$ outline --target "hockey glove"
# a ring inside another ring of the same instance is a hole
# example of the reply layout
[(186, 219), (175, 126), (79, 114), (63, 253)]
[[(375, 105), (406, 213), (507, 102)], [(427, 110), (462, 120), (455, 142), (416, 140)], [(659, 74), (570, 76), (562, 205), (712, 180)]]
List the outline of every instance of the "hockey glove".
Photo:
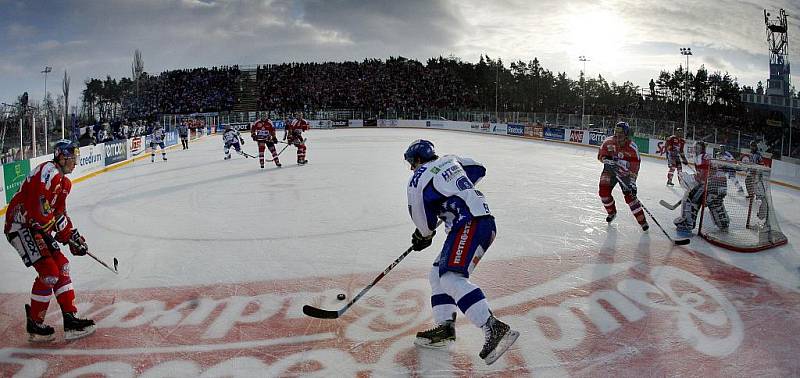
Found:
[(617, 167), (616, 161), (610, 158), (604, 158), (602, 161), (604, 165), (604, 169), (613, 171), (616, 170), (616, 165)]
[(41, 255), (44, 256), (51, 256), (51, 253), (55, 251), (59, 251), (60, 249), (55, 239), (48, 233), (41, 230), (34, 230), (33, 234), (37, 246)]
[(76, 256), (83, 256), (87, 254), (88, 250), (88, 246), (85, 240), (82, 235), (80, 235), (77, 229), (73, 229), (68, 242), (69, 247), (72, 254)]
[(432, 244), (432, 240), (435, 235), (435, 231), (430, 235), (426, 237), (422, 235), (420, 231), (417, 228), (412, 235), (412, 249), (415, 251), (422, 251), (428, 247)]

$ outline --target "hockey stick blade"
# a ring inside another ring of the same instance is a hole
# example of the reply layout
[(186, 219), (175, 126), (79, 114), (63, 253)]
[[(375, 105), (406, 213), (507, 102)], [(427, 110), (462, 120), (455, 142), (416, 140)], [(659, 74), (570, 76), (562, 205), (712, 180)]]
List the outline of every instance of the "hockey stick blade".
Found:
[(338, 318), (352, 306), (384, 277), (408, 255), (413, 251), (413, 245), (405, 251), (376, 277), (370, 284), (365, 287), (343, 307), (337, 311), (325, 310), (308, 305), (304, 305), (303, 310), (304, 314), (311, 317), (323, 319), (334, 319)]
[(336, 319), (341, 315), (340, 311), (325, 310), (308, 305), (304, 305), (303, 309), (303, 313), (308, 316), (316, 318), (325, 319)]
[(676, 203), (674, 204), (670, 204), (664, 200), (660, 200), (659, 203), (660, 204), (666, 208), (670, 210), (673, 210), (677, 208), (682, 202), (682, 200), (680, 200)]
[(674, 243), (676, 245), (687, 245), (690, 243), (690, 239), (677, 239), (679, 240), (675, 240)]
[[(90, 252), (87, 251), (86, 254), (102, 265), (109, 270), (115, 273), (116, 274), (118, 274), (118, 272), (115, 268), (111, 268), (108, 264), (101, 260)], [(116, 263), (116, 258), (115, 261)]]

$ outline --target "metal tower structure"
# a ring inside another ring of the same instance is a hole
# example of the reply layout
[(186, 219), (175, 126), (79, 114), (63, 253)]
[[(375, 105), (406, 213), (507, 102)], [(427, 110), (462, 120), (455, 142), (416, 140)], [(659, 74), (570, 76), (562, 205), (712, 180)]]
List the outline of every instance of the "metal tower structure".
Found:
[[(770, 52), (770, 74), (767, 85), (766, 92), (767, 96), (781, 96), (785, 97), (787, 102), (790, 94), (790, 66), (788, 56), (788, 33), (787, 16), (784, 9), (779, 9), (778, 14), (776, 18), (770, 19), (771, 14), (764, 9), (764, 14), (766, 29), (767, 44)], [(781, 101), (781, 106), (785, 101)], [(779, 105), (777, 102), (773, 105)]]

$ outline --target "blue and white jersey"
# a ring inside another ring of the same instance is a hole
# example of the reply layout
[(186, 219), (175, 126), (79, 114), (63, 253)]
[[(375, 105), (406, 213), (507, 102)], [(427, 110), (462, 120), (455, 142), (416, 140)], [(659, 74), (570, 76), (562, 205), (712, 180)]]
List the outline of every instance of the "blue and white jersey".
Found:
[(226, 146), (227, 145), (239, 144), (240, 140), (240, 134), (237, 130), (231, 129), (227, 129), (223, 134), (223, 140)]
[(163, 128), (159, 127), (158, 127), (153, 130), (153, 132), (151, 138), (152, 143), (163, 143), (164, 139), (164, 132)]
[(725, 152), (720, 153), (718, 157), (719, 160), (730, 161), (734, 161), (736, 160), (732, 154), (728, 151), (723, 151)]
[(485, 176), (486, 170), (481, 164), (471, 159), (452, 155), (445, 155), (436, 160), (424, 164), (416, 169), (409, 181), (407, 189), (409, 211), (413, 221), (423, 236), (429, 236), (438, 225), (439, 220), (444, 221), (448, 233), (455, 223), (468, 220), (475, 217), (491, 215), (488, 205), (485, 200), (483, 194), (473, 186)]

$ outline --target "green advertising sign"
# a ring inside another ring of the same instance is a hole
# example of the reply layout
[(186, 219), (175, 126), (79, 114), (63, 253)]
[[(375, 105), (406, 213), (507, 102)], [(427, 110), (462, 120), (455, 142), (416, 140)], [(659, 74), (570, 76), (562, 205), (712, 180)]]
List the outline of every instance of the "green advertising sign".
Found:
[(3, 165), (4, 182), (5, 183), (4, 187), (6, 199), (6, 203), (9, 203), (14, 195), (19, 189), (22, 183), (26, 178), (30, 171), (30, 163), (28, 159), (6, 164)]
[(640, 153), (649, 153), (649, 139), (647, 138), (643, 138), (634, 136), (633, 139), (634, 141), (637, 145), (639, 152)]

